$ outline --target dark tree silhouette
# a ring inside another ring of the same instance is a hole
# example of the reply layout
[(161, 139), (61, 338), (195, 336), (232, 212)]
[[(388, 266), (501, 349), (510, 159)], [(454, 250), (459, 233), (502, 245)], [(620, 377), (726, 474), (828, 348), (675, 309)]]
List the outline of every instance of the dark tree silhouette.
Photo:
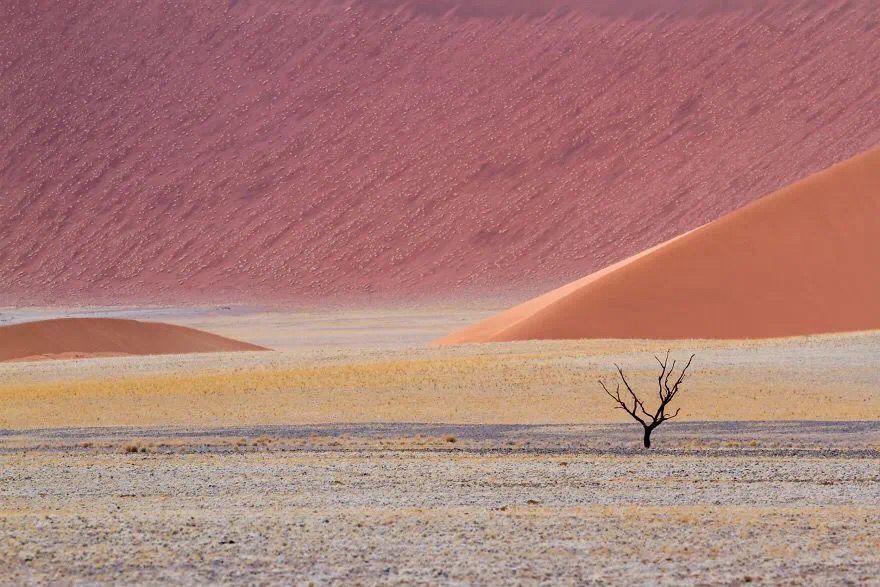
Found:
[(619, 376), (632, 399), (633, 403), (632, 407), (628, 406), (626, 401), (621, 398), (619, 382), (614, 393), (612, 393), (601, 378), (599, 382), (604, 392), (618, 404), (616, 407), (625, 411), (644, 427), (644, 448), (651, 448), (650, 436), (654, 429), (664, 422), (673, 418), (679, 414), (680, 408), (670, 414), (666, 412), (669, 404), (677, 394), (695, 355), (692, 354), (678, 376), (670, 386), (670, 380), (673, 376), (676, 363), (675, 359), (669, 366), (669, 351), (667, 351), (665, 359), (661, 361), (658, 356), (654, 356), (662, 369), (658, 379), (659, 406), (654, 414), (650, 414), (646, 409), (642, 401), (637, 396), (628, 382), (621, 367), (615, 364)]

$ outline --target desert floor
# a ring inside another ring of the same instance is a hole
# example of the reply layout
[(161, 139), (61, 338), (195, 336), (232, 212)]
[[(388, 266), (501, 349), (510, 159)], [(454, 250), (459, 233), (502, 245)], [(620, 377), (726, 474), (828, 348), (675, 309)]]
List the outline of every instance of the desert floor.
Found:
[[(616, 341), (550, 342), (430, 348), (428, 341), (492, 310), (485, 308), (312, 313), (277, 313), (234, 308), (227, 310), (130, 309), (121, 315), (174, 322), (277, 348), (277, 352), (100, 359), (0, 364), (0, 570), (7, 582), (252, 582), (275, 583), (646, 583), (687, 584), (764, 582), (876, 584), (880, 561), (880, 332), (748, 342), (688, 341)], [(668, 347), (677, 358), (696, 351), (694, 371), (680, 397), (681, 417), (656, 431), (651, 452), (640, 449), (640, 430), (609, 405), (595, 379), (612, 379), (614, 362), (620, 363), (649, 398), (657, 382), (653, 354)], [(0, 313), (7, 322), (71, 312), (35, 310)], [(76, 315), (120, 315), (96, 308)]]

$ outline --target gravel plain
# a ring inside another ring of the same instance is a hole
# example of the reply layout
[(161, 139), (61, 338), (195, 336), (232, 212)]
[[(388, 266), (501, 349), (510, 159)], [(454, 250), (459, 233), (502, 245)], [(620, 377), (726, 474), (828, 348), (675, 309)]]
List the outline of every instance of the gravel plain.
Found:
[(0, 569), (6, 583), (477, 584), (877, 584), (880, 564), (880, 422), (715, 422), (670, 424), (657, 430), (654, 451), (640, 449), (638, 430), (629, 425), (517, 426), (386, 424), (295, 426), (212, 429), (172, 428), (63, 429), (4, 432), (0, 439)]

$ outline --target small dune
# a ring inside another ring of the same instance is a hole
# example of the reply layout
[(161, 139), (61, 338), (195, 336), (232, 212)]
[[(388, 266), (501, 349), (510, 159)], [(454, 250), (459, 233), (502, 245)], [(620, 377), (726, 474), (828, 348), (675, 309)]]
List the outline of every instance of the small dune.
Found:
[(64, 318), (37, 321), (0, 327), (0, 361), (81, 358), (126, 355), (148, 355), (267, 350), (266, 348), (190, 328), (170, 324), (122, 319), (100, 318)]
[(437, 341), (438, 345), (474, 342), (496, 342), (537, 339), (618, 338), (680, 339), (763, 338), (880, 329), (880, 177), (880, 147), (793, 184), (704, 226)]

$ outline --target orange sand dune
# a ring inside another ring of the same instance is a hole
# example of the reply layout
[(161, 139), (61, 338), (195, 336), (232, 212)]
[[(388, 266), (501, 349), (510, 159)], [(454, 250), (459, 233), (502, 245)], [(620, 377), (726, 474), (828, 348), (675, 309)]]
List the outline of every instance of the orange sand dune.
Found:
[(608, 338), (759, 338), (880, 328), (880, 148), (876, 148), (765, 197), (718, 220), (437, 341), (441, 344), (539, 339)]
[(122, 355), (141, 355), (268, 350), (263, 347), (230, 339), (217, 335), (189, 328), (169, 324), (121, 319), (97, 318), (66, 318), (31, 322), (0, 327), (0, 361), (45, 359), (50, 358), (75, 358)]

